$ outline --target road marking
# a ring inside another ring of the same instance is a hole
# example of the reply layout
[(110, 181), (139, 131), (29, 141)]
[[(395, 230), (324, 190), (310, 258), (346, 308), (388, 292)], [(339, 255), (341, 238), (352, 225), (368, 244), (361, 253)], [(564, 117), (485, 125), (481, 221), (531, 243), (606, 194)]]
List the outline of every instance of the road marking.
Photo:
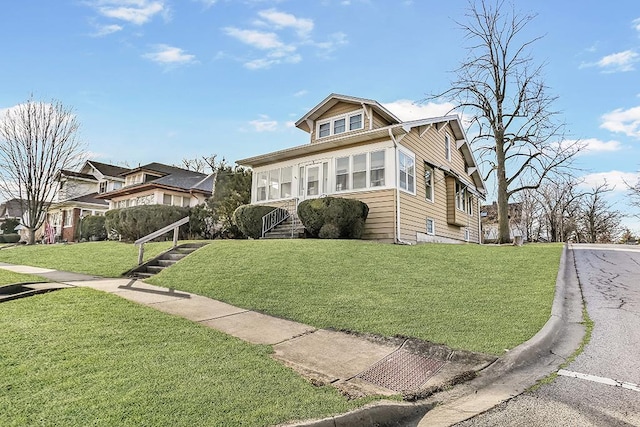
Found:
[(560, 369), (557, 375), (570, 377), (614, 386), (623, 388), (635, 391), (640, 392), (640, 385), (635, 384), (616, 380), (604, 377), (602, 377), (586, 374)]

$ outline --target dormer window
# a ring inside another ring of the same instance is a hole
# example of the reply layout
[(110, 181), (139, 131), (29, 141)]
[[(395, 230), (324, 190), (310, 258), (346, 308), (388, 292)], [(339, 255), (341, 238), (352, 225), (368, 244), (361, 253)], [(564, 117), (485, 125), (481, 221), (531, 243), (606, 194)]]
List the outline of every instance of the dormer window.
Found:
[(343, 133), (349, 131), (353, 131), (363, 129), (363, 112), (361, 111), (351, 113), (334, 117), (321, 121), (317, 122), (317, 139), (322, 138)]

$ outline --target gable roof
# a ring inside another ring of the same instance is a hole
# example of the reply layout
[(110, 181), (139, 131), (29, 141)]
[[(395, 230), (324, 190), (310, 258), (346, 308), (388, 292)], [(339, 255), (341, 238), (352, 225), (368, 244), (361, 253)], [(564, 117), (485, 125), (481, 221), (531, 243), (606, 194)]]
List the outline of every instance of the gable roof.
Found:
[(70, 177), (88, 180), (93, 181), (97, 181), (97, 179), (94, 175), (90, 174), (73, 171), (62, 169), (59, 172), (58, 179), (62, 176)]
[(391, 123), (399, 123), (402, 121), (375, 100), (344, 95), (332, 93), (296, 122), (295, 126), (305, 131), (310, 132), (311, 130), (306, 122), (310, 120), (314, 121), (340, 102), (348, 103), (356, 105), (369, 106), (386, 120)]
[(148, 179), (142, 183), (126, 186), (119, 189), (98, 195), (97, 197), (103, 199), (107, 199), (121, 195), (126, 195), (142, 191), (151, 188), (162, 188), (176, 191), (189, 192), (196, 192), (208, 195), (213, 194), (214, 174), (206, 174), (164, 164), (153, 162), (136, 168), (127, 170), (119, 175), (123, 177), (141, 172), (145, 172), (158, 177)]
[(24, 206), (26, 205), (27, 201), (23, 199), (14, 198), (6, 201), (0, 205), (0, 217), (13, 218), (22, 218), (24, 211)]
[(87, 160), (86, 164), (90, 165), (101, 173), (102, 175), (112, 177), (116, 177), (129, 170), (129, 168), (103, 163), (92, 160)]
[(99, 193), (95, 192), (93, 193), (87, 194), (57, 202), (51, 204), (51, 208), (59, 208), (68, 206), (79, 207), (92, 207), (103, 208), (108, 208), (109, 203), (104, 200), (98, 199), (97, 196)]

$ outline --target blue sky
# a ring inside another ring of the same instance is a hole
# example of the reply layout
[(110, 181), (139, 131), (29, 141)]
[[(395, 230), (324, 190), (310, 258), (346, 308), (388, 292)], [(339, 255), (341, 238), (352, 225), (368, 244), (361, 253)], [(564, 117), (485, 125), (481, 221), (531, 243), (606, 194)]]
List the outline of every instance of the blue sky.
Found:
[[(2, 45), (0, 109), (9, 108), (27, 99), (32, 92), (38, 100), (56, 99), (75, 109), (82, 126), (81, 135), (95, 160), (133, 165), (156, 161), (175, 165), (183, 158), (214, 154), (231, 161), (309, 142), (306, 134), (291, 125), (331, 92), (378, 100), (403, 119), (439, 115), (449, 110), (445, 104), (411, 105), (428, 94), (445, 90), (465, 53), (463, 37), (454, 20), (463, 20), (467, 1), (297, 0), (32, 0), (5, 2), (0, 19), (0, 38)], [(526, 31), (532, 37), (545, 35), (531, 50), (536, 62), (546, 62), (545, 77), (551, 93), (560, 96), (555, 106), (562, 111), (572, 139), (582, 139), (590, 149), (578, 159), (587, 183), (606, 180), (617, 188), (617, 208), (631, 214), (625, 199), (623, 180), (635, 182), (640, 168), (640, 6), (637, 0), (581, 1), (578, 8), (574, 2), (542, 0), (534, 2), (514, 0), (516, 9), (539, 14)], [(640, 221), (628, 219), (627, 223), (640, 232)]]

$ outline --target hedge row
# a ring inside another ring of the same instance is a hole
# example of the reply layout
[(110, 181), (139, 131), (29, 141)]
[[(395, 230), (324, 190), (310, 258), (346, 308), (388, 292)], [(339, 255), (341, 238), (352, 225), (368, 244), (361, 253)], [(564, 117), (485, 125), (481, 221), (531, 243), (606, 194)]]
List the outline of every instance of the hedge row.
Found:
[[(114, 234), (119, 235), (121, 239), (128, 241), (134, 241), (181, 219), (189, 215), (189, 208), (164, 205), (146, 205), (140, 206), (110, 210), (105, 213), (105, 227), (110, 237)], [(188, 226), (182, 226), (180, 229), (180, 238), (186, 238)]]
[(261, 237), (262, 233), (262, 217), (277, 208), (274, 207), (262, 205), (241, 205), (233, 212), (233, 220), (243, 234), (248, 237), (256, 239)]
[(313, 237), (325, 238), (330, 239), (345, 238), (360, 239), (364, 231), (364, 224), (368, 215), (369, 209), (367, 205), (359, 200), (330, 197), (306, 200), (300, 203), (298, 207), (298, 215), (306, 229)]

